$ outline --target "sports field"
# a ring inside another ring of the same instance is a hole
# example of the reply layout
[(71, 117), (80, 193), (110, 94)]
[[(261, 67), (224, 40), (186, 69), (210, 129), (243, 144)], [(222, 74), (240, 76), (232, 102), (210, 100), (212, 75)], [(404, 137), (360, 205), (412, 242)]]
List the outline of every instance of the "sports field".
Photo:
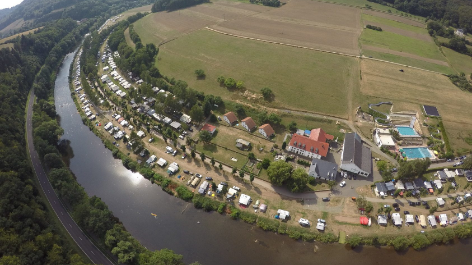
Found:
[(463, 139), (472, 132), (472, 121), (470, 117), (472, 114), (472, 94), (461, 90), (453, 85), (446, 76), (413, 69), (404, 69), (404, 72), (400, 72), (398, 66), (367, 60), (362, 60), (361, 64), (362, 76), (361, 87), (360, 91), (362, 96), (369, 96), (365, 100), (372, 99), (372, 97), (386, 98), (394, 102), (394, 111), (407, 110), (408, 107), (415, 106), (413, 110), (420, 110), (420, 106), (424, 104), (436, 106), (442, 118), (450, 141), (453, 149), (457, 150), (460, 148), (472, 148)]
[[(158, 67), (163, 74), (187, 81), (191, 87), (209, 94), (218, 95), (231, 100), (245, 99), (237, 92), (232, 92), (220, 86), (216, 79), (220, 75), (243, 81), (248, 91), (259, 94), (262, 87), (270, 87), (275, 95), (275, 99), (271, 106), (312, 111), (343, 117), (347, 117), (348, 105), (348, 93), (353, 85), (351, 78), (357, 78), (359, 72), (357, 62), (355, 58), (331, 55), (312, 51), (242, 39), (227, 36), (205, 30), (200, 30), (188, 35), (183, 36), (162, 46), (159, 54)], [(197, 69), (203, 69), (206, 74), (206, 80), (196, 80), (193, 72)]]

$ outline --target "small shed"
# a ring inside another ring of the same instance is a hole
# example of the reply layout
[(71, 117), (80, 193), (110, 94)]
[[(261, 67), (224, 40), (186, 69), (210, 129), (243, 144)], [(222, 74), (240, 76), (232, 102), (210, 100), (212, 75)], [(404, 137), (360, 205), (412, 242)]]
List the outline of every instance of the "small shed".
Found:
[(375, 183), (376, 188), (375, 189), (378, 194), (378, 196), (385, 196), (387, 193), (387, 189), (385, 183), (381, 182), (377, 182), (379, 183)]
[(405, 190), (405, 188), (403, 182), (400, 180), (398, 180), (395, 185), (396, 189), (401, 190), (401, 191)]
[(241, 139), (237, 139), (236, 142), (236, 147), (242, 150), (245, 150), (250, 148), (251, 143), (248, 141)]

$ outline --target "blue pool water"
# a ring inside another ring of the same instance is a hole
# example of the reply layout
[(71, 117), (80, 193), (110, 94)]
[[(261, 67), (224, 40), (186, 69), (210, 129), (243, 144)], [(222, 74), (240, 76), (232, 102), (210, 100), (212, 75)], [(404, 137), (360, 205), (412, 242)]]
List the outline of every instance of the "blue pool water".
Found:
[(400, 135), (405, 136), (413, 136), (418, 135), (414, 129), (406, 126), (398, 126), (396, 127)]
[(429, 151), (426, 147), (418, 147), (414, 148), (403, 148), (404, 153), (405, 153), (407, 158), (429, 158), (431, 157), (431, 153)]

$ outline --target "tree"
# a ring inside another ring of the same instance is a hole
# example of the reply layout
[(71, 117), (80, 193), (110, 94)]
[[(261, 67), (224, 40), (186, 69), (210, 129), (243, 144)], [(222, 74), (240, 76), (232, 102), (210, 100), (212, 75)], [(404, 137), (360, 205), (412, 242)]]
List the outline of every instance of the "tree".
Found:
[(144, 252), (140, 255), (139, 260), (139, 264), (142, 265), (184, 265), (183, 260), (183, 256), (181, 255), (175, 254), (172, 250), (166, 249), (160, 249), (162, 250), (157, 250), (153, 252), (149, 251)]
[(204, 163), (204, 161), (206, 157), (206, 155), (202, 152), (201, 151), (200, 156), (201, 159)]
[(242, 105), (238, 104), (235, 106), (235, 110), (238, 116), (239, 117), (241, 118), (246, 116), (245, 112), (245, 108)]
[(273, 113), (271, 113), (268, 117), (268, 121), (273, 125), (279, 125), (281, 121), (281, 119), (277, 114)]
[(282, 150), (285, 150), (287, 144), (288, 143), (284, 142), (282, 144)]
[(267, 170), (268, 176), (271, 183), (275, 185), (280, 186), (287, 180), (290, 178), (291, 174), (293, 168), (292, 168), (291, 164), (288, 163), (283, 161), (277, 161), (272, 163), (271, 164)]
[(251, 185), (254, 180), (255, 178), (255, 176), (252, 172), (250, 175), (250, 179)]
[(309, 178), (308, 174), (306, 172), (303, 168), (297, 168), (292, 172), (291, 177), (289, 180), (289, 188), (290, 188), (292, 192), (301, 192), (306, 188)]
[(196, 157), (196, 154), (194, 150), (191, 150), (191, 157), (194, 158)]
[(233, 175), (236, 174), (237, 170), (237, 167), (233, 167), (232, 169), (232, 173)]
[(219, 164), (219, 169), (222, 170), (223, 170), (223, 166), (220, 162)]
[(348, 237), (347, 242), (351, 247), (352, 248), (354, 248), (362, 244), (362, 238), (360, 236), (356, 235), (352, 235)]
[(193, 121), (198, 122), (202, 122), (204, 119), (204, 113), (203, 109), (199, 106), (198, 105), (194, 105), (191, 109), (189, 113), (189, 114)]
[(181, 145), (181, 149), (184, 154), (186, 151), (186, 146), (185, 145)]
[(244, 84), (243, 81), (237, 81), (236, 86), (237, 89), (241, 89), (244, 88)]
[(230, 89), (235, 87), (236, 85), (236, 81), (232, 78), (226, 78), (224, 82), (225, 87)]
[(264, 158), (262, 162), (261, 161), (262, 168), (266, 169), (270, 166), (271, 162), (268, 158)]
[(210, 132), (203, 130), (199, 132), (199, 139), (205, 143), (207, 143), (211, 141), (212, 139), (212, 134)]
[(248, 155), (248, 159), (251, 160), (255, 160), (256, 158), (254, 153), (250, 152)]
[(225, 80), (225, 77), (221, 75), (219, 77), (218, 75), (217, 82), (221, 84), (220, 85), (224, 84)]
[(242, 170), (239, 171), (239, 176), (240, 178), (244, 178), (245, 172)]
[(56, 153), (49, 153), (44, 156), (44, 161), (48, 168), (60, 168), (64, 166), (64, 164), (60, 156)]
[(200, 69), (196, 69), (198, 70), (195, 70), (195, 74), (198, 79), (201, 79), (205, 77), (206, 75), (204, 71), (205, 70)]
[(206, 100), (205, 99), (203, 106), (203, 108), (204, 116), (207, 117), (211, 114), (212, 109), (212, 105), (210, 101)]
[(291, 121), (288, 126), (289, 131), (294, 132), (297, 130), (297, 123), (295, 121)]
[(402, 236), (397, 236), (391, 243), (395, 250), (399, 251), (404, 250), (408, 248), (410, 244), (409, 240), (406, 237)]
[(273, 93), (271, 89), (266, 87), (261, 89), (261, 94), (263, 95), (264, 99), (268, 101), (272, 99), (273, 95)]
[(215, 161), (214, 157), (211, 157), (211, 165), (214, 166), (215, 165)]

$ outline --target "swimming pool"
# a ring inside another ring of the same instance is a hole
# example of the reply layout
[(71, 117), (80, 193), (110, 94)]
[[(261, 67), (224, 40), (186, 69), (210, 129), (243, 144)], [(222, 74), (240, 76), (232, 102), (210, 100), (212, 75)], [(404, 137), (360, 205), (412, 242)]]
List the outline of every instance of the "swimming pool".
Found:
[(411, 158), (415, 159), (420, 158), (431, 158), (431, 154), (428, 149), (429, 148), (423, 147), (417, 147), (413, 148), (403, 148), (403, 151), (407, 158)]
[(396, 127), (398, 131), (401, 136), (416, 136), (418, 135), (414, 129), (407, 126), (398, 126)]

